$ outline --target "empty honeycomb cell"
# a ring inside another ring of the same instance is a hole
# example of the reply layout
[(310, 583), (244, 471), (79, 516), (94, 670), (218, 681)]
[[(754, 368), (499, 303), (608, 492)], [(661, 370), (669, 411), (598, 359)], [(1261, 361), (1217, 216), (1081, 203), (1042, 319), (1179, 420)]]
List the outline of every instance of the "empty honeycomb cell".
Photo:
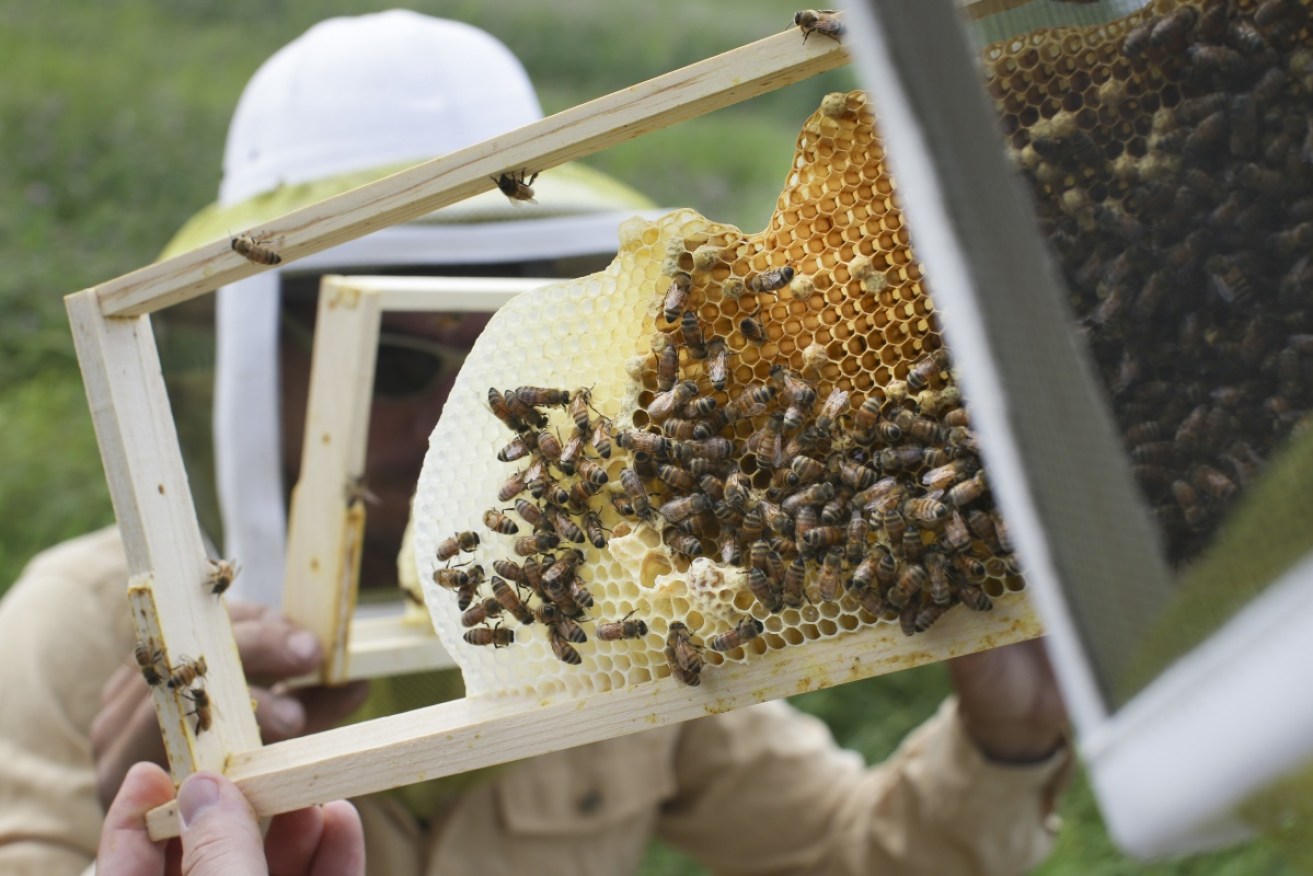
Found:
[(997, 577), (991, 576), (982, 583), (981, 588), (989, 597), (995, 599), (1001, 597), (1004, 593), (1006, 589), (1003, 582)]

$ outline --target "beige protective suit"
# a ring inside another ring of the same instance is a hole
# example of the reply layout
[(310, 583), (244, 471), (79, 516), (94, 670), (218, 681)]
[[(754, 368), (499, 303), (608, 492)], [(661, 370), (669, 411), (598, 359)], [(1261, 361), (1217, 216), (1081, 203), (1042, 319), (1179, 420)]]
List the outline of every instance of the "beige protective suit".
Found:
[[(951, 700), (885, 763), (866, 769), (856, 754), (838, 749), (822, 723), (778, 702), (524, 761), (492, 774), (486, 782), (448, 801), (428, 818), (419, 819), (387, 793), (355, 801), (364, 819), (369, 874), (498, 876), (617, 874), (635, 873), (650, 838), (660, 837), (721, 874), (934, 874), (940, 876), (1024, 873), (1047, 855), (1053, 840), (1053, 804), (1071, 758), (1064, 750), (1043, 764), (1019, 767), (987, 763), (966, 736)], [(130, 658), (134, 641), (126, 600), (126, 566), (117, 532), (110, 528), (58, 546), (36, 557), (0, 605), (0, 874), (79, 875), (92, 863), (103, 815), (97, 796), (88, 732), (107, 676)]]

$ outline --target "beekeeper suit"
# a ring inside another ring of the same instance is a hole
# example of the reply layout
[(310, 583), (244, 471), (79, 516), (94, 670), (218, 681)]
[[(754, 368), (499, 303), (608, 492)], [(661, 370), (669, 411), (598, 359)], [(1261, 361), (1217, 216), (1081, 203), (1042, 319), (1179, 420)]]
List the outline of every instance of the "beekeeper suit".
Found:
[[(950, 700), (885, 763), (868, 769), (856, 754), (838, 749), (823, 724), (778, 702), (547, 755), (498, 769), (359, 799), (370, 874), (613, 874), (635, 871), (651, 838), (660, 836), (718, 873), (935, 874), (1019, 874), (1041, 860), (1052, 846), (1052, 806), (1069, 758), (1064, 748), (1025, 766), (989, 761), (968, 734), (955, 699)], [(534, 91), (518, 61), (496, 39), (465, 25), (394, 11), (320, 23), (265, 62), (244, 91), (229, 132), (219, 201), (190, 221), (165, 253), (173, 255), (422, 160), (519, 127), (542, 115)], [(251, 615), (242, 603), (278, 604), (286, 537), (286, 468), (278, 381), (280, 300), (296, 275), (392, 267), (443, 272), (492, 265), (536, 275), (614, 251), (620, 222), (653, 206), (635, 192), (584, 167), (565, 165), (536, 180), (537, 205), (512, 205), (497, 191), (226, 287), (216, 295), (212, 450), (220, 518), (206, 528), (243, 568), (230, 594), (235, 626)], [(135, 639), (125, 601), (127, 571), (118, 532), (111, 528), (58, 545), (34, 559), (0, 605), (0, 692), (0, 873), (76, 874), (91, 866), (103, 814), (105, 729), (127, 683), (141, 685), (130, 658)], [(164, 318), (162, 356), (182, 339), (190, 357), (195, 336)], [(389, 681), (376, 681), (372, 702), (402, 702)], [(196, 459), (210, 455), (205, 439), (182, 426)], [(204, 504), (206, 472), (192, 469), (199, 504)]]

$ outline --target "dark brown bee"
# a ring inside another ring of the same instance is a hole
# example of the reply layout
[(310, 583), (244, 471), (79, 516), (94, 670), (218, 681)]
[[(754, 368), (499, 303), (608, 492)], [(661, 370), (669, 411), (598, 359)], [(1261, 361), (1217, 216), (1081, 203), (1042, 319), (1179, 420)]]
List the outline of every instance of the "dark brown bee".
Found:
[(185, 714), (196, 716), (195, 732), (197, 735), (210, 729), (213, 721), (213, 702), (208, 692), (202, 686), (184, 691), (183, 696), (191, 700), (194, 705), (193, 710)]
[[(592, 608), (595, 601), (592, 595), (583, 582), (576, 577), (569, 585), (569, 598), (576, 606), (585, 609)], [(582, 617), (582, 611), (567, 611), (567, 616), (576, 617)]]
[(904, 432), (913, 440), (926, 444), (937, 444), (943, 441), (946, 430), (935, 421), (926, 417), (912, 417), (909, 422)]
[(847, 521), (852, 510), (847, 496), (841, 491), (834, 499), (822, 506), (820, 514), (820, 522), (826, 525), (844, 525)]
[(836, 488), (832, 483), (824, 482), (802, 488), (785, 499), (781, 504), (783, 511), (790, 516), (796, 515), (797, 511), (804, 505), (822, 505), (834, 498)]
[(473, 579), (467, 577), (457, 588), (457, 606), (462, 612), (470, 608), (478, 594), (481, 579)]
[(683, 468), (667, 464), (658, 466), (658, 478), (677, 490), (686, 493), (691, 492), (696, 489), (698, 485), (697, 480), (693, 475)]
[(657, 387), (659, 391), (668, 391), (674, 386), (678, 378), (679, 358), (678, 347), (671, 343), (667, 343), (657, 354)]
[(749, 478), (741, 472), (735, 471), (725, 479), (724, 494), (725, 502), (733, 508), (741, 512), (746, 511), (748, 503), (751, 499), (751, 484)]
[(711, 415), (716, 411), (718, 403), (714, 396), (708, 395), (692, 399), (680, 409), (681, 416), (688, 418), (697, 419), (705, 418)]
[[(461, 624), (466, 627), (474, 627), (500, 615), (502, 606), (497, 599), (490, 597), (481, 602), (474, 604), (461, 615)], [(493, 579), (496, 581), (501, 579)]]
[(795, 13), (794, 18), (794, 24), (804, 33), (804, 43), (812, 32), (819, 33), (837, 41), (845, 34), (846, 28), (841, 19), (842, 12), (835, 10), (802, 10)]
[(483, 577), (483, 570), (481, 566), (475, 565), (468, 572), (461, 566), (436, 569), (432, 577), (435, 583), (447, 589), (457, 589), (468, 586), (472, 579), (476, 587)]
[(1198, 20), (1199, 14), (1197, 9), (1192, 6), (1181, 6), (1161, 18), (1153, 27), (1150, 34), (1150, 43), (1153, 47), (1163, 49), (1183, 45), (1190, 31)]
[(759, 466), (766, 468), (773, 468), (776, 457), (780, 455), (780, 441), (783, 424), (783, 416), (777, 413), (772, 413), (748, 438), (745, 443), (746, 449), (757, 457)]
[(666, 321), (672, 323), (679, 319), (692, 285), (691, 276), (687, 273), (682, 271), (675, 274), (665, 296), (663, 306), (663, 314)]
[(439, 543), (436, 550), (436, 556), (439, 561), (449, 560), (461, 552), (470, 552), (479, 546), (479, 537), (477, 533), (472, 531), (461, 531)]
[(876, 618), (880, 618), (891, 610), (890, 606), (875, 588), (861, 586), (855, 576), (847, 584), (848, 589), (858, 603), (860, 607)]
[(768, 612), (776, 613), (783, 609), (782, 588), (782, 582), (772, 579), (765, 570), (755, 565), (748, 570), (747, 581), (749, 589), (757, 600)]
[(853, 510), (847, 528), (847, 536), (845, 544), (845, 558), (849, 563), (856, 564), (865, 556), (869, 542), (870, 525), (860, 510)]
[(578, 622), (567, 616), (554, 603), (546, 603), (538, 607), (534, 616), (540, 622), (547, 626), (557, 635), (570, 642), (581, 644), (587, 641), (587, 635)]
[(509, 171), (501, 173), (497, 178), (491, 178), (498, 188), (514, 205), (521, 202), (536, 203), (532, 186), (538, 175), (537, 173), (528, 176), (527, 170), (523, 169), (518, 171)]
[(826, 602), (833, 602), (841, 597), (843, 586), (842, 574), (844, 566), (844, 559), (842, 549), (835, 547), (826, 552), (821, 568), (816, 578), (815, 589), (815, 601)]
[(214, 596), (221, 596), (231, 585), (240, 572), (240, 566), (234, 560), (210, 560), (210, 569), (205, 580), (205, 585)]
[(488, 509), (483, 516), (483, 522), (490, 529), (496, 532), (507, 535), (513, 535), (519, 532), (519, 525), (512, 519), (496, 509)]
[(921, 478), (921, 482), (931, 491), (947, 489), (964, 478), (973, 474), (975, 470), (975, 463), (966, 459), (952, 460), (945, 464), (927, 471)]
[(666, 542), (675, 552), (691, 558), (702, 555), (703, 551), (701, 542), (698, 537), (688, 533), (676, 531), (669, 531), (666, 537)]
[(693, 495), (674, 499), (662, 504), (658, 509), (659, 514), (671, 523), (675, 523), (697, 514), (710, 510), (712, 502), (710, 498), (703, 494), (699, 493)]
[(948, 504), (959, 509), (975, 501), (983, 496), (987, 490), (987, 485), (984, 472), (980, 471), (971, 478), (956, 485), (949, 490), (945, 497)]
[(527, 404), (538, 407), (545, 406), (565, 406), (571, 401), (571, 394), (569, 390), (538, 387), (534, 386), (521, 386), (514, 391), (515, 396)]
[(252, 263), (269, 266), (280, 264), (283, 260), (281, 256), (271, 248), (257, 242), (252, 236), (240, 235), (229, 240), (232, 250), (245, 258)]
[[(505, 405), (515, 419), (531, 428), (540, 429), (545, 428), (548, 422), (546, 417), (532, 405), (519, 395), (519, 390), (513, 390), (503, 394)], [(522, 424), (522, 429), (527, 427)]]
[(790, 465), (786, 479), (786, 485), (793, 488), (813, 483), (820, 480), (826, 474), (826, 467), (824, 463), (805, 455), (797, 455)]
[(667, 648), (674, 658), (675, 664), (687, 672), (699, 674), (704, 664), (702, 656), (697, 645), (694, 644), (690, 631), (683, 622), (671, 622), (667, 639)]
[(539, 432), (535, 437), (536, 444), (543, 457), (553, 463), (559, 462), (562, 452), (562, 446), (559, 439), (549, 431), (544, 430)]
[(644, 452), (658, 458), (668, 459), (671, 454), (672, 441), (657, 433), (631, 429), (626, 429), (619, 432), (616, 436), (616, 441), (622, 448), (636, 452)]
[(550, 506), (545, 513), (552, 522), (554, 530), (566, 541), (578, 544), (585, 542), (585, 535), (582, 529), (574, 521), (566, 510), (559, 506)]
[(708, 343), (708, 353), (710, 358), (707, 369), (707, 375), (714, 388), (719, 391), (723, 391), (728, 383), (728, 349), (723, 339), (716, 338)]
[(206, 659), (202, 656), (194, 660), (184, 658), (180, 664), (172, 669), (167, 680), (167, 686), (174, 690), (189, 687), (196, 679), (205, 677), (207, 670)]
[(902, 558), (909, 562), (919, 562), (925, 551), (925, 543), (921, 528), (914, 522), (909, 522), (903, 531), (898, 547), (902, 552)]
[(503, 394), (495, 388), (490, 387), (488, 391), (488, 401), (491, 412), (509, 428), (518, 432), (524, 430), (524, 425), (511, 411)]
[(1222, 110), (1205, 118), (1188, 133), (1182, 145), (1182, 152), (1188, 157), (1197, 161), (1207, 158), (1227, 135), (1228, 130), (1227, 113)]
[(688, 310), (684, 312), (680, 322), (680, 330), (684, 344), (693, 358), (699, 359), (706, 358), (708, 352), (700, 322), (695, 311)]
[(971, 533), (967, 523), (959, 512), (954, 510), (945, 522), (943, 540), (945, 545), (952, 551), (960, 551), (965, 550), (971, 545)]
[(919, 392), (927, 388), (931, 380), (939, 375), (947, 366), (947, 357), (943, 350), (937, 350), (917, 361), (910, 369), (906, 379), (907, 388), (914, 392)]
[(902, 608), (907, 605), (929, 585), (929, 577), (924, 567), (915, 563), (906, 563), (903, 568), (895, 585), (891, 587), (885, 597), (888, 602), (896, 608)]
[(609, 459), (611, 455), (612, 445), (612, 423), (607, 417), (599, 417), (591, 439), (592, 446), (602, 458)]
[(1123, 41), (1122, 48), (1123, 53), (1129, 57), (1135, 57), (1141, 54), (1149, 47), (1151, 33), (1158, 20), (1150, 19), (1130, 30), (1126, 35)]
[(599, 640), (606, 641), (612, 641), (641, 638), (647, 635), (648, 629), (646, 623), (640, 619), (632, 621), (628, 619), (634, 612), (630, 611), (621, 621), (600, 623), (596, 626), (596, 635)]
[(782, 578), (781, 597), (783, 605), (790, 608), (800, 608), (804, 603), (804, 590), (806, 578), (806, 560), (800, 555), (794, 557), (792, 561), (786, 568)]
[(503, 627), (499, 625), (492, 627), (481, 627), (469, 630), (464, 633), (463, 638), (467, 643), (477, 646), (491, 646), (495, 648), (506, 647), (513, 643), (515, 638), (513, 629)]
[(782, 365), (777, 364), (770, 369), (770, 375), (771, 379), (781, 391), (785, 400), (791, 404), (810, 405), (815, 402), (817, 395), (816, 389), (796, 374)]
[(153, 647), (145, 642), (137, 642), (134, 651), (134, 658), (144, 678), (150, 687), (157, 686), (165, 680), (158, 667), (163, 662), (163, 654), (160, 648)]
[(1175, 461), (1177, 452), (1176, 443), (1169, 441), (1158, 441), (1138, 445), (1132, 448), (1131, 457), (1136, 463), (1151, 465), (1170, 465)]
[(890, 543), (895, 544), (901, 542), (907, 530), (907, 522), (898, 509), (894, 507), (877, 512), (873, 520), (875, 524), (884, 530)]
[(578, 389), (570, 397), (568, 408), (569, 415), (576, 425), (576, 431), (579, 436), (587, 436), (592, 429), (592, 425), (589, 413), (591, 405), (591, 391), (587, 389)]
[(1294, 12), (1298, 5), (1290, 0), (1263, 0), (1256, 8), (1254, 14), (1254, 22), (1261, 28), (1266, 30), (1279, 24), (1293, 12)]
[(607, 531), (602, 524), (600, 516), (596, 512), (588, 511), (583, 515), (583, 527), (588, 540), (595, 548), (600, 549), (605, 547), (608, 540), (606, 535)]
[(563, 662), (572, 665), (580, 665), (582, 661), (581, 657), (577, 651), (569, 642), (566, 637), (562, 636), (555, 626), (548, 626), (548, 637), (554, 655)]
[(696, 458), (719, 460), (729, 458), (733, 451), (733, 444), (728, 438), (714, 437), (710, 439), (675, 442), (672, 448), (674, 457), (680, 461), (687, 462)]
[(929, 585), (927, 593), (932, 603), (946, 606), (951, 602), (953, 594), (948, 563), (943, 555), (935, 551), (928, 551), (924, 558), (924, 565), (929, 577)]
[(767, 339), (766, 333), (762, 323), (754, 317), (745, 317), (739, 321), (739, 330), (747, 340), (757, 344), (764, 344)]
[(698, 389), (696, 382), (689, 379), (678, 383), (668, 391), (659, 394), (653, 398), (646, 408), (649, 417), (655, 422), (659, 422), (672, 416), (683, 405), (697, 395)]
[(904, 446), (893, 448), (887, 448), (881, 451), (877, 458), (882, 472), (894, 472), (918, 468), (924, 460), (924, 448), (917, 446)]
[(988, 573), (984, 563), (974, 557), (964, 554), (960, 554), (954, 557), (954, 561), (969, 583), (978, 585), (985, 580)]
[(522, 556), (530, 556), (534, 554), (550, 550), (558, 546), (560, 542), (560, 536), (554, 532), (539, 532), (533, 535), (517, 537), (513, 544), (513, 549), (516, 554)]
[[(925, 632), (946, 612), (949, 606), (937, 604), (933, 602), (923, 602), (915, 613), (912, 623), (914, 632)], [(907, 632), (906, 626), (903, 632)]]
[(769, 270), (749, 277), (746, 282), (747, 289), (755, 293), (761, 293), (777, 291), (785, 286), (793, 279), (794, 269), (786, 266)]
[(729, 423), (735, 422), (741, 419), (748, 419), (756, 417), (765, 412), (776, 392), (774, 386), (764, 385), (753, 385), (746, 388), (727, 405), (724, 411)]
[(568, 475), (573, 475), (579, 462), (583, 457), (586, 444), (586, 436), (576, 432), (565, 444), (562, 450), (561, 455), (556, 464), (560, 471)]
[(1230, 498), (1236, 492), (1237, 488), (1234, 482), (1224, 474), (1211, 466), (1197, 464), (1191, 473), (1191, 479), (1197, 487), (1207, 493), (1215, 499), (1224, 501)]
[(527, 456), (531, 453), (531, 448), (522, 435), (519, 435), (497, 453), (497, 459), (502, 462), (511, 462)]
[(848, 527), (842, 526), (817, 526), (804, 533), (800, 533), (799, 537), (810, 552), (816, 553), (825, 548), (846, 544), (848, 537)]
[(712, 650), (723, 652), (730, 651), (740, 647), (760, 635), (765, 630), (762, 622), (754, 618), (749, 617), (740, 622), (733, 630), (713, 636), (707, 643)]
[(949, 515), (949, 508), (943, 503), (933, 498), (927, 497), (921, 497), (908, 500), (903, 507), (903, 511), (908, 518), (931, 528), (938, 528), (943, 525)]
[(577, 465), (579, 477), (592, 485), (600, 487), (609, 481), (609, 476), (604, 468), (599, 464), (588, 458), (581, 458)]
[(993, 603), (980, 587), (964, 583), (957, 586), (955, 593), (959, 600), (970, 609), (977, 611), (990, 611), (993, 607)]

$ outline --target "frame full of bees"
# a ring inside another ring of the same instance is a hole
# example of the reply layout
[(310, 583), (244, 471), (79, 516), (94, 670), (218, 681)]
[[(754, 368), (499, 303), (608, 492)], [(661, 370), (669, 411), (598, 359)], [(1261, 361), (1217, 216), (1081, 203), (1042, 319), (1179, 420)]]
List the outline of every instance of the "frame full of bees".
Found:
[[(476, 145), (276, 220), (242, 235), (278, 258), (252, 258), (225, 239), (68, 297), (67, 304), (131, 572), (130, 596), (146, 655), (204, 655), (208, 668), (200, 695), (158, 684), (153, 689), (175, 778), (199, 768), (222, 768), (242, 786), (263, 815), (520, 758), (636, 730), (635, 713), (664, 724), (1036, 636), (1040, 629), (1024, 593), (1002, 600), (990, 615), (947, 609), (959, 602), (985, 607), (987, 578), (996, 596), (1021, 584), (999, 521), (987, 515), (970, 525), (986, 487), (953, 380), (861, 95), (832, 95), (811, 122), (773, 228), (753, 236), (679, 212), (658, 227), (625, 229), (626, 257), (647, 282), (600, 295), (596, 283), (544, 293), (550, 302), (585, 291), (594, 305), (626, 309), (628, 333), (606, 338), (626, 346), (573, 419), (616, 423), (614, 460), (592, 459), (594, 487), (609, 481), (606, 517), (613, 567), (628, 555), (668, 612), (635, 637), (638, 605), (597, 593), (592, 642), (614, 650), (646, 639), (657, 658), (612, 652), (597, 684), (557, 687), (555, 697), (492, 696), (517, 690), (462, 659), (472, 694), (465, 699), (262, 748), (226, 613), (211, 593), (216, 572), (204, 554), (147, 315), (242, 277), (421, 215), (491, 187), (511, 167), (541, 172), (622, 141), (836, 67), (847, 57), (835, 38), (800, 39), (792, 30), (548, 118), (489, 144)], [(438, 574), (471, 542), (453, 516), (465, 506), (434, 507), (435, 490), (421, 484), (417, 544), (428, 601), (441, 631), (455, 601)], [(593, 381), (516, 356), (495, 377), (463, 370), (459, 387), (534, 384), (566, 391), (566, 399), (513, 394), (522, 409), (503, 422), (512, 429), (484, 448), (489, 459), (550, 406), (577, 402)], [(310, 535), (349, 568), (351, 459), (327, 482), (342, 516)], [(718, 583), (718, 604), (694, 612), (689, 570), (714, 557), (739, 563), (743, 583)], [(469, 637), (454, 630), (478, 659), (514, 663), (510, 626), (494, 624)], [(589, 657), (564, 658), (558, 618), (533, 627), (565, 670)], [(551, 592), (574, 580), (544, 573), (536, 608), (567, 608)], [(463, 405), (455, 394), (451, 407), (482, 418), (481, 432), (502, 427), (485, 406)], [(175, 812), (166, 806), (149, 818), (155, 836), (176, 833)], [(733, 472), (719, 463), (750, 441), (754, 462)], [(342, 606), (352, 587), (348, 570), (324, 583)], [(713, 408), (688, 390), (688, 381), (716, 387)], [(702, 417), (726, 433), (699, 437), (699, 424), (673, 425)], [(664, 466), (672, 469), (658, 502), (650, 498)], [(725, 518), (707, 519), (713, 503), (728, 501)], [(666, 349), (678, 347), (670, 386)], [(536, 534), (529, 556), (550, 549)], [(587, 457), (606, 457), (591, 437)], [(734, 422), (713, 415), (738, 406)], [(715, 666), (700, 686), (703, 660)]]

